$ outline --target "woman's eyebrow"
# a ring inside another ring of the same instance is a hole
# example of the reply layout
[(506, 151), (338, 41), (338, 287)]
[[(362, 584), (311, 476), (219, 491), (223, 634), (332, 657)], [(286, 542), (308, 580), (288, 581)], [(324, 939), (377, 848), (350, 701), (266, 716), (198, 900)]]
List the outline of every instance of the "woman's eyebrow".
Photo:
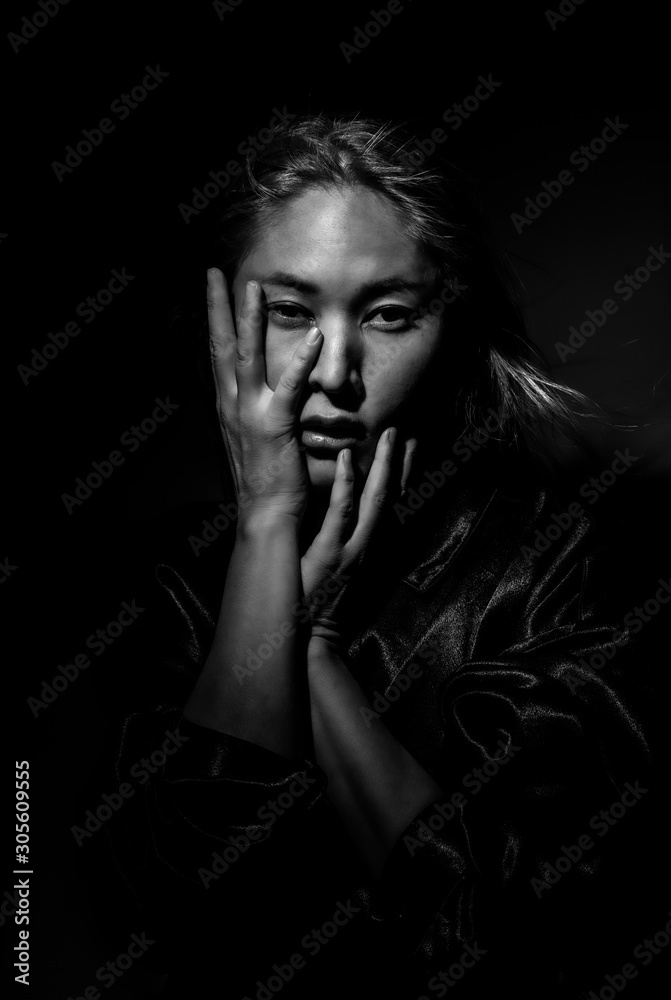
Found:
[[(376, 280), (360, 287), (356, 292), (354, 298), (357, 302), (375, 298), (386, 292), (395, 291), (417, 292), (426, 290), (434, 284), (433, 276), (424, 280), (414, 281), (402, 275), (391, 275)], [(314, 283), (301, 278), (288, 272), (277, 271), (258, 279), (261, 284), (292, 288), (304, 294), (318, 294), (320, 290), (319, 286)]]
[(300, 278), (288, 272), (276, 271), (268, 275), (256, 279), (263, 285), (265, 284), (282, 287), (289, 287), (306, 294), (316, 294), (319, 290), (318, 286), (313, 283)]

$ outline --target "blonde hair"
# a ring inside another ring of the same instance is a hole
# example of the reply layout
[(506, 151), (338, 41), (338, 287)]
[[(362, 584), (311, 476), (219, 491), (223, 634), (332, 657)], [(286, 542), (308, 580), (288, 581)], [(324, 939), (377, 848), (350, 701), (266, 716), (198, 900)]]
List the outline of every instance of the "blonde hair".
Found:
[(454, 419), (465, 429), (479, 427), (490, 407), (500, 413), (501, 441), (544, 459), (551, 459), (552, 442), (567, 441), (585, 446), (584, 421), (600, 419), (600, 409), (581, 393), (552, 379), (541, 355), (527, 336), (521, 310), (517, 278), (503, 255), (487, 235), (477, 191), (471, 179), (449, 162), (431, 169), (414, 164), (407, 150), (412, 138), (399, 126), (355, 116), (330, 117), (319, 113), (276, 126), (263, 152), (248, 152), (244, 174), (227, 195), (227, 204), (216, 223), (215, 254), (230, 281), (282, 203), (303, 193), (311, 186), (363, 186), (385, 196), (402, 216), (406, 230), (435, 265), (437, 278), (461, 290), (449, 310), (460, 335), (458, 349), (463, 377), (453, 395)]

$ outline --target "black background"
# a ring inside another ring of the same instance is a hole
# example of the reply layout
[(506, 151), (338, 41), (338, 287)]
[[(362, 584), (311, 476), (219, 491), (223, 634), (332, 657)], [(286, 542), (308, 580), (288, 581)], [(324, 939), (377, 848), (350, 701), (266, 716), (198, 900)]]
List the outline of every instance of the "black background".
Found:
[[(479, 179), (498, 241), (507, 249), (525, 285), (531, 331), (559, 377), (646, 425), (607, 444), (625, 441), (640, 458), (636, 471), (656, 491), (665, 489), (671, 472), (669, 448), (669, 268), (663, 267), (563, 365), (553, 346), (612, 294), (617, 279), (643, 265), (651, 247), (670, 246), (666, 26), (654, 4), (612, 5), (586, 0), (552, 30), (545, 3), (480, 5), (405, 0), (389, 26), (348, 62), (341, 48), (370, 18), (371, 4), (267, 4), (246, 0), (220, 16), (211, 2), (87, 4), (71, 0), (17, 52), (3, 39), (5, 138), (0, 254), (5, 300), (14, 306), (5, 327), (5, 526), (1, 556), (17, 567), (2, 585), (10, 639), (5, 671), (14, 696), (8, 713), (7, 786), (11, 787), (11, 759), (32, 761), (34, 888), (30, 929), (35, 963), (49, 969), (50, 991), (33, 996), (73, 997), (90, 982), (102, 960), (73, 863), (76, 851), (70, 835), (76, 792), (95, 761), (99, 737), (124, 694), (105, 655), (36, 718), (26, 702), (84, 647), (86, 636), (117, 616), (120, 603), (138, 596), (120, 558), (123, 542), (183, 504), (218, 498), (221, 452), (196, 373), (195, 331), (174, 318), (202, 294), (204, 278), (203, 234), (217, 200), (187, 225), (178, 208), (238, 154), (238, 143), (267, 125), (275, 107), (290, 111), (351, 111), (410, 122), (423, 139), (444, 125), (446, 155)], [(61, 497), (115, 449), (126, 429), (150, 416), (156, 400), (168, 397), (179, 409), (133, 454), (87, 500), (68, 513)], [(556, 200), (518, 234), (510, 217), (569, 165), (571, 152), (601, 134), (607, 116), (629, 126)], [(76, 316), (77, 304), (107, 286), (114, 268), (136, 276), (119, 295), (26, 385), (17, 368)], [(116, 129), (59, 182), (52, 165), (106, 116)], [(134, 88), (157, 63), (169, 76), (123, 121), (109, 112), (113, 100)], [(473, 94), (480, 74), (501, 84), (457, 130), (443, 124), (443, 111)], [(3, 36), (15, 31), (40, 8), (27, 2), (3, 7)], [(0, 935), (15, 937), (12, 923), (4, 922)], [(1, 880), (10, 888), (9, 856)], [(122, 980), (113, 994), (132, 995)]]

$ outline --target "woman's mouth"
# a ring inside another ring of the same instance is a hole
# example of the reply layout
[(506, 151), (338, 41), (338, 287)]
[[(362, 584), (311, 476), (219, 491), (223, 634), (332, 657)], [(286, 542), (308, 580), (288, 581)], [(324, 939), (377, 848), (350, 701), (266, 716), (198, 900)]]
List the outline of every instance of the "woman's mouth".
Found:
[(354, 448), (366, 437), (365, 428), (359, 421), (351, 419), (335, 418), (320, 418), (316, 417), (301, 421), (300, 427), (301, 433), (300, 441), (309, 450), (339, 451), (345, 448)]

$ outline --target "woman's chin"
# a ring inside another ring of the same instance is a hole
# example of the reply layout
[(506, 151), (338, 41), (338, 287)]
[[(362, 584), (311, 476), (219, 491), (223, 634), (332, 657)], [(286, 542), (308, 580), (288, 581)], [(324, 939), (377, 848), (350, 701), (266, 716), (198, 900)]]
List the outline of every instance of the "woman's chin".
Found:
[[(339, 451), (331, 449), (306, 449), (305, 453), (308, 475), (312, 489), (316, 491), (330, 491), (334, 482), (336, 471), (336, 464)], [(367, 450), (360, 454), (355, 450), (353, 454), (355, 478), (365, 480), (372, 463), (372, 457)]]
[(312, 490), (319, 492), (328, 491), (332, 488), (335, 476), (336, 462), (338, 453), (333, 451), (327, 452), (306, 451), (306, 461), (308, 474)]

